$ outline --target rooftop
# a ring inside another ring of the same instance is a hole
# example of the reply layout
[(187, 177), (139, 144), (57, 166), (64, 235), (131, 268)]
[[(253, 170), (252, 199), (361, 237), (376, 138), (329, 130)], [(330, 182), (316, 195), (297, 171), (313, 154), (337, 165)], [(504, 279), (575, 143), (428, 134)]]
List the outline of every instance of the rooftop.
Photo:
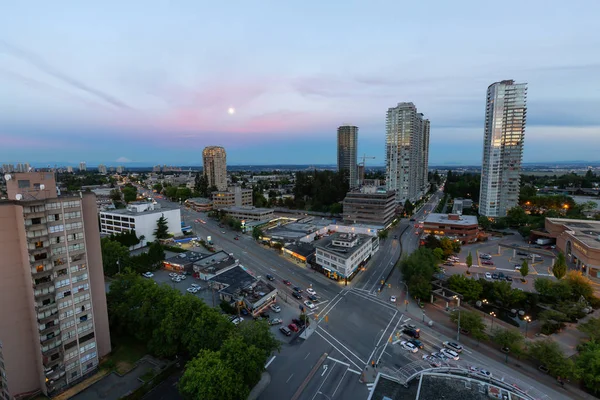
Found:
[(249, 206), (232, 206), (230, 207), (226, 207), (222, 208), (223, 211), (228, 212), (235, 212), (252, 214), (267, 213), (271, 213), (275, 211), (273, 209), (265, 208), (260, 208)]
[[(147, 215), (161, 213), (167, 211), (177, 210), (179, 208), (170, 206), (164, 207), (157, 203), (151, 207), (142, 211), (137, 211), (131, 207), (130, 208), (113, 210), (109, 211), (103, 211), (102, 213), (117, 215), (137, 216), (142, 215)], [(147, 204), (153, 204), (146, 202), (134, 202), (136, 203), (131, 203), (127, 206), (141, 206)]]
[(182, 264), (193, 263), (206, 257), (211, 255), (203, 253), (192, 251), (188, 251), (184, 253), (180, 253), (175, 256), (165, 259), (165, 262), (172, 264), (177, 264), (181, 265)]
[(466, 215), (460, 215), (457, 220), (450, 219), (449, 214), (429, 213), (425, 219), (425, 223), (439, 224), (460, 225), (468, 226), (471, 225), (477, 225), (478, 221), (476, 216)]
[(293, 243), (285, 246), (285, 249), (304, 257), (307, 257), (314, 253), (315, 253), (315, 249), (312, 245), (303, 243)]
[(199, 271), (213, 274), (218, 272), (226, 268), (235, 264), (236, 260), (233, 256), (223, 251), (219, 251), (219, 252), (206, 256), (194, 262), (194, 266), (198, 268)]
[(247, 272), (245, 268), (241, 266), (237, 266), (233, 268), (209, 279), (209, 281), (227, 286), (220, 291), (232, 295), (240, 295), (242, 290), (254, 284), (257, 280), (254, 276)]
[(204, 198), (198, 197), (196, 198), (190, 198), (185, 201), (188, 202), (192, 202), (198, 204), (208, 204), (212, 203), (212, 200), (208, 198)]
[(347, 247), (337, 246), (333, 245), (333, 241), (350, 241), (348, 238), (344, 239), (340, 239), (341, 234), (346, 236), (350, 234), (338, 233), (332, 235), (321, 239), (315, 242), (315, 247), (329, 252), (335, 253), (339, 257), (347, 259), (351, 257), (354, 253), (358, 251), (364, 243), (368, 240), (372, 240), (372, 237), (368, 235), (358, 234), (352, 234), (354, 237), (354, 239), (358, 239), (357, 244), (352, 247)]
[(600, 221), (590, 220), (579, 220), (556, 218), (548, 218), (546, 219), (552, 223), (562, 225), (572, 232), (572, 237), (573, 236), (590, 247), (600, 249)]
[(275, 290), (275, 287), (266, 282), (262, 280), (257, 280), (255, 285), (251, 288), (243, 289), (242, 291), (246, 300), (253, 304), (255, 303), (267, 295)]

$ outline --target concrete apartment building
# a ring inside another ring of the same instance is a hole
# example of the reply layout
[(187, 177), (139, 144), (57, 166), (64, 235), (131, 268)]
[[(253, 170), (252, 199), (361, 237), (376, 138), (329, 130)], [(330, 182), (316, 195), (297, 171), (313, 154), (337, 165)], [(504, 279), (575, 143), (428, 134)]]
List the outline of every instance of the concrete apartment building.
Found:
[(391, 223), (395, 215), (396, 206), (395, 195), (394, 191), (388, 190), (384, 187), (369, 187), (363, 186), (362, 188), (349, 192), (346, 196), (343, 202), (343, 218), (345, 222), (374, 225), (384, 227)]
[(79, 171), (82, 172), (87, 171), (87, 166), (86, 162), (80, 162), (79, 165)]
[(207, 179), (209, 188), (215, 186), (218, 191), (227, 191), (227, 179), (226, 156), (226, 152), (223, 147), (215, 146), (209, 146), (203, 149), (203, 172)]
[(2, 343), (0, 340), (0, 400), (11, 400), (12, 398), (9, 393), (8, 386), (5, 369), (2, 347)]
[(0, 305), (0, 339), (3, 345), (2, 355), (10, 396), (16, 396), (40, 390), (51, 397), (97, 370), (98, 360), (110, 352), (111, 348), (95, 194), (83, 193), (60, 195), (57, 191), (53, 172), (31, 172), (5, 175), (8, 200), (0, 200)]
[(487, 90), (482, 169), (479, 204), (479, 214), (491, 218), (502, 217), (506, 216), (508, 210), (518, 205), (518, 201), (520, 190), (520, 179), (526, 120), (526, 113), (527, 83), (518, 84), (511, 80), (507, 80), (491, 84)]
[(101, 174), (105, 174), (103, 175), (107, 174), (107, 169), (105, 165), (101, 164), (99, 165), (98, 166), (98, 173)]
[(337, 164), (339, 172), (346, 171), (349, 181), (349, 187), (352, 188), (358, 186), (357, 150), (358, 146), (358, 127), (347, 124), (342, 126), (338, 127), (337, 134)]
[(228, 207), (232, 207), (253, 206), (253, 194), (252, 189), (243, 189), (238, 186), (230, 187), (227, 190), (214, 192), (212, 194), (212, 199), (213, 209), (217, 210)]
[(158, 204), (147, 202), (134, 202), (127, 205), (127, 209), (120, 209), (100, 212), (100, 232), (107, 234), (120, 233), (126, 231), (134, 230), (138, 237), (145, 236), (139, 245), (143, 246), (156, 240), (154, 234), (158, 220), (163, 216), (167, 219), (168, 231), (176, 236), (182, 235), (181, 228), (181, 212), (179, 208), (168, 208), (162, 207)]
[(479, 233), (478, 221), (476, 216), (453, 214), (449, 214), (429, 213), (423, 223), (423, 233), (427, 235), (431, 234), (440, 237), (447, 237), (454, 240), (459, 240), (463, 244), (471, 243), (477, 240)]
[(428, 176), (428, 167), (430, 120), (424, 119), (423, 113), (418, 113), (416, 106), (412, 103), (403, 102), (392, 108), (388, 109), (386, 120), (386, 181), (387, 189), (396, 192), (396, 203), (404, 204), (407, 199), (413, 203), (423, 197), (429, 189)]
[(316, 263), (323, 269), (323, 273), (329, 278), (337, 280), (351, 280), (355, 275), (360, 267), (362, 267), (378, 249), (379, 245), (378, 238), (366, 235), (351, 233), (334, 233), (333, 235), (323, 238), (315, 243), (316, 251)]

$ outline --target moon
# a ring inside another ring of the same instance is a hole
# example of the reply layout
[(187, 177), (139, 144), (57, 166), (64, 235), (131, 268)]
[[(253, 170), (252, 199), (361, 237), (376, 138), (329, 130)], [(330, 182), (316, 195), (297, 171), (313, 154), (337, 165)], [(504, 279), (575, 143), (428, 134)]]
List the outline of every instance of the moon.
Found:
[(235, 114), (236, 111), (234, 107), (229, 107), (227, 111), (228, 114), (231, 115)]

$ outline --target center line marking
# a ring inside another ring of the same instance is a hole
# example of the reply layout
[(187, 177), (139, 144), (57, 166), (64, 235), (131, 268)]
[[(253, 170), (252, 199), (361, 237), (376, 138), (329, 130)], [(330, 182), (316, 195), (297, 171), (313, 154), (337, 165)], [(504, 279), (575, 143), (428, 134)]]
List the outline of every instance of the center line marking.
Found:
[(306, 358), (310, 355), (310, 351), (305, 357), (304, 360), (306, 360)]
[(288, 379), (287, 378), (286, 383), (288, 383), (294, 374), (292, 373)]

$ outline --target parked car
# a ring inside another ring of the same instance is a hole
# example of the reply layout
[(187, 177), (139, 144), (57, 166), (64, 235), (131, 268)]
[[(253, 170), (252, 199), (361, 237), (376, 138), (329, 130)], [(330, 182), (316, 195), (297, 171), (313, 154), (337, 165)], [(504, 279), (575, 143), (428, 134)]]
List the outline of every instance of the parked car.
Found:
[(277, 313), (281, 312), (281, 309), (279, 305), (274, 304), (273, 303), (270, 307), (271, 310)]
[(274, 277), (272, 275), (268, 274), (267, 273), (266, 277), (269, 281), (273, 281), (274, 279)]
[(169, 277), (177, 277), (178, 275), (177, 273), (171, 272), (170, 274), (169, 272)]
[(289, 336), (292, 334), (291, 330), (284, 326), (280, 327), (279, 329), (284, 335)]
[(420, 336), (419, 330), (412, 329), (408, 328), (410, 329), (403, 329), (403, 333), (404, 333), (409, 336), (415, 338), (419, 338)]
[(306, 291), (308, 294), (312, 295), (316, 295), (316, 291), (315, 290), (311, 288), (307, 288)]
[(409, 342), (415, 345), (417, 348), (422, 349), (424, 348), (424, 345), (420, 340), (416, 339), (412, 338), (414, 339), (410, 339)]
[(448, 341), (444, 341), (443, 343), (443, 347), (450, 349), (458, 353), (462, 352), (463, 348), (460, 344), (454, 342)]
[(479, 255), (479, 258), (482, 259), (487, 260), (491, 260), (492, 258), (492, 256), (488, 254), (484, 253), (483, 253)]
[(294, 318), (293, 320), (292, 318), (292, 323), (293, 323), (299, 327), (303, 327), (305, 326), (305, 322), (299, 319)]
[(519, 251), (518, 250), (516, 254), (520, 256), (528, 256), (529, 254), (530, 253)]
[(315, 307), (315, 306), (311, 301), (307, 300), (305, 300), (304, 303), (309, 309), (314, 309)]
[(267, 319), (267, 320), (270, 319), (270, 315), (266, 312), (262, 311), (259, 315), (260, 318)]
[(510, 276), (506, 276), (505, 279), (506, 281), (511, 282), (513, 281), (513, 278)]
[(491, 273), (487, 272), (485, 274), (485, 278), (488, 279), (492, 279), (492, 277)]
[(292, 296), (297, 299), (302, 299), (302, 297), (299, 293), (295, 292), (294, 293), (293, 291)]
[(196, 288), (200, 288), (200, 285), (195, 283), (192, 283), (191, 286), (192, 287)]
[(230, 321), (235, 325), (238, 325), (239, 323), (243, 322), (244, 319), (241, 317), (237, 317)]
[(142, 274), (143, 277), (147, 278), (151, 278), (155, 275), (154, 274), (150, 272), (146, 272)]
[(190, 287), (186, 289), (186, 291), (193, 294), (194, 293), (196, 293), (196, 289), (192, 287)]
[(442, 264), (445, 266), (454, 266), (454, 263), (449, 261)]
[(494, 273), (492, 275), (492, 279), (498, 279), (499, 278), (498, 274)]
[(296, 332), (300, 331), (299, 330), (298, 326), (296, 324), (292, 323), (288, 325), (288, 327), (291, 331)]
[(271, 326), (276, 325), (282, 324), (283, 322), (283, 320), (279, 318), (274, 318), (270, 320), (269, 323)]
[(288, 280), (285, 280), (284, 278), (283, 282), (285, 285), (290, 286), (291, 284), (292, 283)]
[(439, 351), (443, 354), (443, 355), (450, 359), (452, 359), (456, 361), (458, 361), (460, 358), (457, 352), (444, 348)]
[(418, 352), (418, 348), (412, 343), (408, 341), (402, 341), (400, 344), (403, 349), (404, 347), (404, 349), (414, 353)]
[(514, 269), (518, 271), (520, 270), (522, 266), (519, 264), (515, 264), (514, 267)]
[(180, 281), (181, 280), (185, 280), (187, 279), (186, 275), (183, 275), (183, 274), (179, 276)]
[(434, 367), (440, 367), (441, 365), (440, 359), (432, 356), (430, 355), (425, 355), (421, 358), (423, 358), (423, 360), (429, 362), (430, 365)]
[(494, 265), (494, 262), (490, 260), (486, 260), (488, 259), (482, 261), (483, 266), (484, 265)]

